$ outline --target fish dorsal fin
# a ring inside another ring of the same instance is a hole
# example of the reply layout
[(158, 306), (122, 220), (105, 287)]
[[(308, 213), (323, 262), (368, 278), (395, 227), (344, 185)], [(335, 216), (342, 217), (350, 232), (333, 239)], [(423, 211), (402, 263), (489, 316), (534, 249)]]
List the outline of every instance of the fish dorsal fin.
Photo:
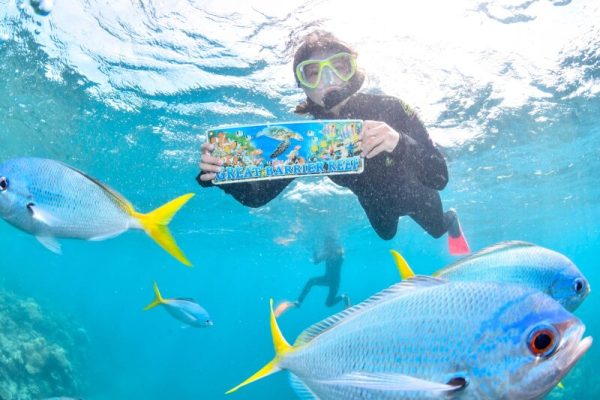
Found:
[(410, 267), (408, 263), (400, 253), (392, 249), (390, 251), (394, 259), (397, 268), (401, 276), (402, 280), (406, 280), (414, 277), (415, 275), (414, 271)]
[(535, 247), (536, 245), (532, 243), (523, 241), (503, 241), (505, 242), (500, 242), (482, 249), (475, 253), (445, 267), (433, 274), (433, 276), (437, 276), (461, 265), (465, 263), (470, 262), (479, 258), (485, 257), (494, 254), (509, 250), (518, 248)]
[(412, 278), (393, 285), (388, 288), (381, 291), (362, 302), (352, 307), (338, 313), (310, 327), (301, 333), (294, 344), (294, 347), (306, 344), (323, 333), (331, 329), (343, 321), (367, 309), (391, 299), (407, 295), (419, 290), (447, 283), (446, 281), (438, 278), (418, 275)]
[(122, 195), (112, 188), (95, 178), (76, 168), (64, 163), (60, 163), (66, 167), (77, 173), (81, 175), (95, 184), (101, 188), (107, 195), (110, 199), (114, 201), (117, 205), (128, 213), (132, 216), (135, 211), (131, 203)]
[(178, 300), (191, 302), (196, 303), (196, 302), (193, 298), (185, 297), (179, 297), (181, 298), (176, 298), (173, 300)]

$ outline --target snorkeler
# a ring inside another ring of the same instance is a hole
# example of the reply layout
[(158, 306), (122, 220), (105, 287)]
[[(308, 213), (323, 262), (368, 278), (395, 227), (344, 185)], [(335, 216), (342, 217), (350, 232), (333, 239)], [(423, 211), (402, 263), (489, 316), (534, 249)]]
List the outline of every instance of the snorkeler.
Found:
[[(295, 112), (302, 115), (308, 114), (317, 119), (364, 119), (361, 141), (362, 154), (364, 158), (364, 173), (355, 175), (333, 175), (328, 177), (335, 183), (349, 189), (356, 195), (372, 226), (379, 236), (387, 241), (396, 235), (399, 218), (407, 214), (432, 236), (437, 239), (447, 232), (450, 253), (456, 255), (470, 252), (455, 211), (451, 209), (444, 213), (439, 193), (448, 183), (448, 172), (445, 160), (430, 138), (426, 128), (412, 109), (399, 99), (390, 96), (362, 93), (357, 93), (365, 80), (364, 72), (357, 67), (355, 51), (330, 33), (318, 30), (308, 35), (295, 53), (293, 65), (297, 85), (303, 89), (307, 97), (306, 101), (297, 106)], [(282, 192), (293, 179), (236, 183), (218, 186), (247, 207), (262, 207)], [(210, 182), (221, 169), (220, 160), (212, 155), (213, 145), (206, 143), (202, 145), (202, 153), (200, 165), (201, 173), (196, 179), (202, 187), (214, 186)]]
[(323, 247), (318, 251), (314, 251), (312, 261), (315, 265), (325, 261), (325, 275), (311, 278), (306, 283), (297, 300), (293, 302), (285, 301), (279, 304), (275, 311), (276, 318), (292, 307), (300, 307), (307, 295), (314, 286), (325, 286), (329, 288), (329, 292), (325, 303), (327, 307), (332, 307), (344, 300), (345, 309), (351, 306), (349, 297), (345, 294), (338, 295), (341, 276), (341, 270), (344, 259), (344, 250), (340, 243), (332, 236), (327, 236), (324, 241)]

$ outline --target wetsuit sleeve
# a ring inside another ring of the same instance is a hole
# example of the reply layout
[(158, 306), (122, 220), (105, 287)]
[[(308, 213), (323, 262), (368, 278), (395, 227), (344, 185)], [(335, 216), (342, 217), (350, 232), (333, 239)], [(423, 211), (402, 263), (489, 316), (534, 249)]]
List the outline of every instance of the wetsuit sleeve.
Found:
[(215, 185), (209, 181), (201, 181), (199, 174), (196, 179), (199, 184), (203, 187), (210, 187), (215, 186), (232, 196), (239, 202), (245, 206), (255, 208), (263, 206), (279, 195), (289, 184), (294, 179), (279, 179), (267, 181), (263, 181), (235, 183), (220, 185)]
[(444, 158), (431, 139), (425, 127), (418, 117), (416, 113), (398, 99), (394, 111), (395, 119), (394, 123), (390, 125), (400, 133), (400, 139), (397, 146), (392, 153), (397, 162), (405, 164), (408, 163), (412, 164), (417, 177), (423, 185), (436, 190), (443, 190), (448, 181), (448, 172), (446, 163)]

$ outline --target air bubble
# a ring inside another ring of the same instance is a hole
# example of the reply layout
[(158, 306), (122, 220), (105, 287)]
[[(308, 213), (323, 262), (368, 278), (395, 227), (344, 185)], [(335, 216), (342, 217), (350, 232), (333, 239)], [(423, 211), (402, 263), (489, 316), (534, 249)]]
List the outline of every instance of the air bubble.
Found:
[(30, 3), (33, 8), (37, 14), (46, 16), (47, 15), (51, 13), (54, 7), (54, 0), (30, 0)]

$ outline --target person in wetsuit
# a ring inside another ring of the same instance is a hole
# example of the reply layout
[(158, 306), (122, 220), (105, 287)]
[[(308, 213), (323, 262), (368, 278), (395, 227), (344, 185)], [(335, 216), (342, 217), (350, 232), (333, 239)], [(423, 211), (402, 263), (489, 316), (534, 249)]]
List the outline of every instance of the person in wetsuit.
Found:
[[(295, 54), (293, 65), (297, 83), (304, 91), (307, 97), (303, 103), (297, 106), (295, 112), (302, 115), (310, 115), (316, 119), (364, 119), (361, 136), (361, 150), (365, 159), (363, 174), (334, 175), (328, 176), (333, 182), (350, 190), (356, 195), (373, 228), (382, 239), (389, 240), (395, 236), (400, 216), (408, 215), (432, 236), (437, 239), (447, 232), (451, 254), (464, 254), (470, 251), (463, 235), (456, 212), (451, 209), (444, 213), (439, 193), (448, 183), (448, 173), (445, 160), (432, 141), (425, 127), (416, 114), (408, 105), (399, 99), (391, 96), (358, 92), (365, 79), (364, 72), (356, 67), (356, 51), (330, 33), (319, 30), (306, 36)], [(218, 187), (250, 208), (263, 206), (282, 192), (294, 178), (265, 181), (246, 182), (223, 185)], [(212, 186), (211, 181), (221, 169), (222, 162), (210, 153), (215, 149), (211, 143), (205, 143), (202, 147), (202, 153), (200, 165), (201, 173), (196, 179), (202, 187)]]
[(343, 301), (346, 309), (351, 306), (349, 297), (345, 294), (338, 295), (341, 277), (341, 271), (344, 260), (344, 250), (340, 243), (332, 236), (326, 236), (324, 242), (323, 247), (318, 251), (314, 251), (312, 261), (315, 265), (325, 261), (325, 273), (324, 275), (311, 278), (307, 281), (300, 294), (297, 300), (293, 302), (285, 301), (281, 302), (276, 308), (274, 312), (276, 317), (281, 316), (284, 312), (293, 307), (300, 307), (306, 297), (314, 286), (327, 286), (329, 290), (325, 303), (327, 307), (332, 307)]

